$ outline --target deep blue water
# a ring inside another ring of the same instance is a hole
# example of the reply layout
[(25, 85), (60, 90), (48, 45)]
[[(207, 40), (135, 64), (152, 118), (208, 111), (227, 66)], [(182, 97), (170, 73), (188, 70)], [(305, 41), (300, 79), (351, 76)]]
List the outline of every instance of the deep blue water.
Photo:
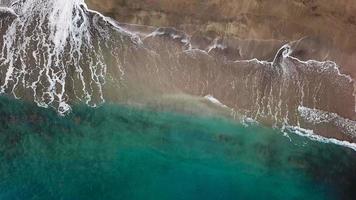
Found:
[(356, 199), (356, 153), (352, 150), (334, 145), (319, 143), (291, 134), (292, 142), (279, 131), (255, 125), (247, 127), (227, 119), (202, 117), (132, 108), (112, 104), (108, 104), (96, 109), (80, 106), (75, 107), (68, 117), (59, 117), (53, 110), (39, 108), (32, 104), (7, 98), (1, 96), (0, 101), (0, 200), (59, 199), (67, 200), (96, 199), (117, 199), (121, 200), (150, 199), (154, 200), (167, 199), (180, 199), (184, 200), (197, 199), (211, 200), (228, 199)]

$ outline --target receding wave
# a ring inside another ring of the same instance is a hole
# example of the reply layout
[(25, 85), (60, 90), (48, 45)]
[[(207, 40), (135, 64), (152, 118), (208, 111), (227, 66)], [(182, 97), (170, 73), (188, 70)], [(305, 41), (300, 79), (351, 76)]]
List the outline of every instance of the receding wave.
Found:
[[(82, 103), (95, 107), (107, 102), (132, 103), (144, 103), (145, 99), (170, 94), (186, 94), (206, 98), (224, 108), (230, 108), (232, 115), (239, 115), (260, 123), (280, 128), (290, 126), (312, 130), (323, 137), (349, 141), (355, 141), (356, 133), (355, 127), (356, 113), (355, 81), (349, 76), (341, 73), (337, 64), (331, 61), (300, 60), (294, 53), (294, 41), (283, 45), (270, 60), (250, 59), (234, 59), (224, 56), (227, 48), (220, 40), (214, 40), (212, 44), (198, 47), (188, 34), (173, 28), (157, 28), (126, 24), (121, 24), (94, 11), (88, 9), (83, 0), (64, 1), (46, 0), (27, 0), (23, 1), (8, 1), (2, 4), (9, 6), (1, 9), (0, 30), (0, 93), (9, 94), (15, 97), (34, 101), (38, 106), (55, 108), (59, 114), (64, 115), (70, 112), (73, 104)], [(239, 48), (230, 51), (239, 53)]]

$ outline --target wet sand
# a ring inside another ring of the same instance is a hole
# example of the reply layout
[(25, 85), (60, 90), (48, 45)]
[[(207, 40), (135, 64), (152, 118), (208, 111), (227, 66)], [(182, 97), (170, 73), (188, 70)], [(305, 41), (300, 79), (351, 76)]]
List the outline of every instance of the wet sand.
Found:
[[(298, 57), (302, 59), (329, 60), (337, 62), (341, 67), (343, 72), (351, 75), (356, 79), (356, 44), (355, 40), (356, 30), (356, 3), (348, 0), (335, 1), (323, 0), (308, 1), (292, 0), (285, 1), (273, 0), (266, 1), (234, 0), (226, 1), (210, 0), (202, 2), (195, 0), (161, 0), (145, 1), (103, 0), (99, 2), (95, 0), (87, 0), (86, 2), (90, 8), (97, 10), (123, 23), (147, 25), (159, 27), (174, 27), (184, 31), (193, 36), (210, 42), (219, 37), (228, 40), (236, 41), (243, 40), (243, 42), (228, 42), (229, 47), (239, 46), (239, 50), (244, 52), (243, 56), (264, 59), (267, 51), (272, 56), (279, 47), (271, 45), (266, 45), (266, 41), (287, 42), (303, 39), (303, 44), (299, 46)], [(239, 59), (235, 55), (233, 59)]]
[[(313, 129), (317, 134), (353, 141), (356, 136), (356, 132), (353, 128), (356, 118), (353, 80), (339, 71), (337, 64), (333, 62), (303, 61), (302, 57), (322, 55), (324, 51), (314, 51), (309, 47), (327, 43), (311, 37), (296, 41), (278, 40), (236, 39), (222, 38), (218, 39), (208, 38), (204, 34), (199, 37), (173, 28), (159, 28), (124, 24), (104, 19), (96, 13), (87, 12), (78, 7), (78, 11), (87, 13), (86, 18), (91, 25), (86, 27), (93, 39), (80, 49), (74, 49), (75, 45), (67, 44), (66, 48), (71, 51), (54, 51), (60, 55), (58, 62), (64, 64), (51, 69), (46, 77), (41, 70), (44, 62), (50, 62), (53, 58), (42, 57), (41, 50), (49, 45), (45, 42), (34, 40), (24, 46), (21, 42), (12, 44), (11, 37), (26, 42), (27, 35), (21, 29), (5, 38), (9, 45), (17, 45), (2, 54), (15, 56), (0, 64), (2, 77), (0, 82), (5, 93), (13, 94), (20, 98), (34, 101), (40, 106), (54, 107), (62, 114), (71, 110), (69, 106), (83, 101), (90, 106), (97, 106), (105, 101), (129, 104), (145, 104), (147, 99), (159, 98), (163, 96), (181, 94), (200, 98), (210, 95), (230, 109), (231, 116), (239, 115), (248, 117), (269, 126), (280, 127), (287, 125)], [(320, 126), (317, 115), (310, 113), (313, 118), (311, 127), (298, 110), (300, 106), (318, 110), (339, 116), (328, 120), (326, 125)], [(42, 27), (33, 26), (38, 19), (32, 16), (26, 25), (29, 29), (36, 28), (35, 34), (45, 31)], [(6, 23), (10, 23), (12, 18), (2, 18)], [(7, 26), (1, 26), (1, 32), (5, 33)], [(80, 58), (71, 52), (82, 52)], [(262, 59), (252, 59), (252, 55), (256, 55)], [(58, 81), (58, 74), (66, 79)], [(54, 91), (51, 83), (57, 83)], [(34, 47), (40, 50), (33, 54)], [(22, 49), (20, 53), (11, 49)], [(46, 63), (48, 68), (52, 63)], [(37, 87), (28, 87), (30, 84)], [(27, 70), (23, 70), (24, 65)]]

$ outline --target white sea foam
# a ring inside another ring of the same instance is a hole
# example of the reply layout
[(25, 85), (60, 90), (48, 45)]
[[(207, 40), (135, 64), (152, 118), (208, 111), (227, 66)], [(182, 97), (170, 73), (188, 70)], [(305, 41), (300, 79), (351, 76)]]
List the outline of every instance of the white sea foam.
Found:
[(0, 13), (9, 13), (15, 16), (17, 16), (17, 15), (14, 11), (14, 10), (8, 7), (1, 7), (1, 3), (0, 6)]
[(346, 141), (342, 141), (332, 138), (327, 138), (316, 134), (311, 130), (309, 130), (294, 126), (286, 126), (286, 128), (289, 132), (294, 133), (300, 136), (309, 138), (310, 139), (314, 141), (316, 141), (329, 144), (333, 144), (349, 148), (354, 150), (355, 152), (356, 150), (356, 144)]
[(207, 96), (203, 97), (212, 103), (219, 106), (225, 108), (229, 108), (227, 106), (223, 104), (217, 99), (211, 95), (205, 95)]
[(353, 137), (356, 137), (356, 121), (344, 118), (335, 113), (332, 113), (316, 109), (308, 108), (303, 106), (299, 106), (298, 109), (299, 113), (303, 119), (304, 118), (307, 121), (311, 123), (316, 124), (330, 123), (340, 128), (341, 129), (347, 134)]
[[(3, 45), (0, 50), (1, 69), (6, 69), (4, 80), (0, 88), (1, 93), (10, 93), (17, 98), (18, 95), (16, 91), (19, 86), (32, 90), (35, 103), (39, 106), (44, 107), (56, 107), (59, 114), (63, 115), (69, 112), (71, 108), (68, 102), (69, 98), (66, 89), (66, 80), (69, 78), (74, 79), (78, 78), (77, 85), (73, 86), (83, 94), (75, 97), (94, 107), (101, 103), (105, 102), (102, 89), (105, 82), (107, 69), (101, 48), (95, 48), (95, 43), (101, 42), (96, 37), (93, 41), (92, 34), (92, 29), (99, 27), (95, 24), (95, 19), (99, 18), (115, 28), (123, 34), (130, 35), (133, 40), (136, 36), (128, 32), (116, 25), (113, 21), (94, 11), (88, 10), (84, 0), (27, 0), (25, 1), (14, 1), (9, 8), (2, 8), (2, 12), (10, 12), (18, 17), (9, 25), (3, 39)], [(105, 31), (99, 30), (95, 30), (103, 35), (98, 38), (110, 38)], [(75, 74), (71, 74), (71, 77), (67, 77), (71, 66), (75, 68)], [(88, 15), (88, 11), (94, 13), (93, 22)], [(85, 52), (88, 54), (96, 54), (95, 58), (92, 56), (84, 56)], [(84, 76), (92, 77), (89, 81)], [(21, 61), (20, 65), (17, 61)]]
[(211, 45), (207, 48), (207, 52), (210, 53), (212, 50), (217, 49), (223, 50), (227, 48), (226, 46), (220, 43), (219, 42), (219, 38), (216, 38)]
[[(8, 66), (3, 84), (0, 89), (4, 93), (7, 89), (16, 97), (16, 86), (21, 84), (34, 91), (34, 99), (38, 106), (47, 107), (52, 106), (53, 101), (58, 103), (57, 109), (59, 113), (63, 115), (71, 110), (66, 92), (67, 63), (62, 62), (62, 55), (68, 45), (70, 54), (74, 55), (69, 62), (73, 63), (81, 84), (84, 95), (77, 98), (92, 106), (95, 106), (105, 101), (102, 90), (106, 76), (106, 65), (101, 52), (93, 48), (90, 30), (93, 26), (87, 17), (87, 11), (93, 13), (123, 34), (129, 35), (136, 44), (142, 44), (141, 37), (119, 26), (116, 21), (88, 8), (83, 0), (29, 0), (15, 4), (9, 8), (1, 8), (0, 12), (9, 12), (18, 17), (10, 26), (4, 38), (4, 44), (0, 53), (0, 59)], [(256, 58), (248, 60), (236, 60), (235, 63), (244, 63), (260, 64), (268, 67), (282, 63), (286, 60), (291, 60), (303, 64), (311, 70), (316, 70), (321, 73), (331, 72), (352, 82), (354, 80), (349, 76), (341, 73), (337, 64), (331, 61), (317, 61), (313, 60), (303, 61), (292, 56), (293, 49), (287, 44), (280, 48), (272, 62), (260, 60)], [(356, 126), (353, 121), (343, 118), (335, 114), (303, 107), (299, 107), (298, 110), (302, 117), (314, 123), (327, 123), (331, 122), (349, 132), (355, 133)], [(169, 28), (165, 29), (160, 28), (142, 38), (162, 36), (166, 34), (173, 40), (180, 40), (187, 48), (181, 52), (188, 53), (202, 53), (207, 55), (215, 48), (222, 49), (228, 48), (216, 40), (206, 49), (193, 49), (189, 37), (178, 31)], [(321, 142), (332, 143), (349, 147), (355, 150), (355, 144), (322, 137), (302, 128), (289, 126), (295, 133)], [(82, 53), (82, 47), (97, 54), (97, 60), (88, 60), (88, 69), (80, 65)], [(101, 102), (92, 102), (94, 92), (92, 86), (84, 80), (84, 71), (89, 69), (91, 83), (97, 86)], [(32, 39), (38, 41), (37, 48), (46, 49), (47, 54), (42, 61), (43, 55), (37, 50), (30, 55), (23, 50), (30, 48)], [(28, 82), (20, 77), (31, 74), (31, 67), (35, 67), (40, 72), (34, 81)], [(25, 60), (32, 56), (35, 61), (35, 66), (28, 66), (24, 63), (19, 69), (15, 60)], [(211, 94), (204, 97), (211, 102), (224, 108), (229, 108)], [(41, 81), (43, 77), (50, 83), (42, 94), (38, 94), (37, 89), (42, 86)], [(243, 118), (243, 123), (249, 124), (257, 122), (251, 116)], [(30, 37), (25, 33), (35, 26), (34, 34)], [(283, 73), (288, 75), (288, 66), (282, 65)], [(356, 83), (354, 83), (355, 109), (356, 113)], [(17, 38), (22, 38), (22, 43), (17, 42)], [(120, 68), (121, 74), (125, 74), (124, 69)], [(258, 107), (257, 115), (261, 114)], [(109, 38), (110, 34), (102, 36)], [(47, 33), (50, 40), (47, 42)], [(281, 102), (278, 106), (281, 111)], [(303, 93), (300, 101), (303, 101)], [(231, 109), (235, 116), (236, 112)], [(284, 119), (286, 125), (288, 120)], [(278, 120), (275, 113), (276, 122)]]
[[(330, 113), (323, 111), (300, 106), (298, 110), (303, 118), (311, 122), (316, 123), (326, 123), (335, 120), (335, 123), (354, 133), (356, 130), (356, 122), (341, 117), (334, 113)], [(352, 143), (347, 141), (342, 141), (332, 138), (328, 138), (315, 134), (313, 130), (305, 129), (297, 126), (283, 125), (280, 129), (285, 137), (287, 137), (292, 143), (292, 139), (289, 137), (288, 132), (296, 134), (300, 136), (305, 137), (311, 140), (323, 143), (333, 144), (353, 149), (356, 152), (356, 143)], [(245, 126), (260, 124), (256, 120), (246, 116), (241, 118), (241, 123)], [(211, 95), (206, 95), (208, 96), (203, 97), (215, 104), (223, 107), (228, 108), (227, 106), (223, 104), (217, 99)]]
[(259, 122), (249, 117), (245, 116), (243, 116), (241, 120), (240, 119), (241, 124), (245, 126), (245, 127), (249, 127), (251, 125), (259, 125)]
[(188, 35), (183, 32), (179, 31), (174, 28), (164, 28), (160, 27), (162, 28), (158, 28), (152, 32), (143, 36), (143, 40), (150, 38), (166, 36), (170, 37), (173, 40), (178, 40), (182, 43), (185, 48), (184, 47), (184, 51), (189, 51), (193, 49), (193, 47), (191, 43), (190, 38)]

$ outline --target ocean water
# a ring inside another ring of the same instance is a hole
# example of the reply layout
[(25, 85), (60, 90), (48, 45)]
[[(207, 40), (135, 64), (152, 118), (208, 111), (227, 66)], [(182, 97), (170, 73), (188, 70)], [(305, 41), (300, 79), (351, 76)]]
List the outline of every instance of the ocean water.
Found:
[(288, 138), (279, 131), (256, 125), (247, 126), (221, 118), (192, 116), (181, 114), (140, 109), (111, 104), (107, 104), (95, 109), (79, 105), (73, 107), (73, 112), (66, 117), (59, 117), (55, 110), (39, 108), (33, 104), (4, 97), (0, 97), (0, 200), (59, 199), (67, 200), (110, 199), (152, 199), (156, 200), (195, 199), (213, 200), (226, 199), (355, 199), (356, 173), (356, 154), (353, 150), (330, 144), (319, 143), (290, 133)]

